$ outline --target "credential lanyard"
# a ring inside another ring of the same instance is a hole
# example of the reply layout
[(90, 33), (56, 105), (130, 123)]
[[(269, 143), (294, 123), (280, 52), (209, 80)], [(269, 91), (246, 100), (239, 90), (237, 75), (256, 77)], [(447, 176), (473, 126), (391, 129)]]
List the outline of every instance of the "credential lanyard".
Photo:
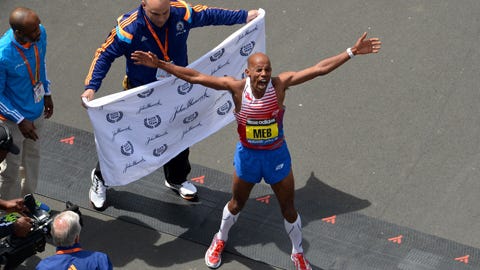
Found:
[(36, 44), (32, 45), (34, 46), (36, 63), (35, 68), (35, 78), (34, 76), (30, 65), (25, 55), (21, 49), (16, 45), (14, 43), (15, 47), (21, 56), (25, 63), (27, 67), (31, 80), (33, 86), (37, 85), (35, 84), (39, 81), (40, 71), (40, 67), (39, 69), (40, 63), (40, 58), (37, 45)]
[(155, 32), (153, 28), (150, 24), (146, 16), (144, 15), (145, 20), (148, 28), (154, 38), (156, 42), (163, 54), (164, 58), (164, 59), (166, 62), (170, 62), (170, 59), (168, 55), (168, 28), (166, 28), (165, 39), (165, 45), (164, 47), (159, 38)]

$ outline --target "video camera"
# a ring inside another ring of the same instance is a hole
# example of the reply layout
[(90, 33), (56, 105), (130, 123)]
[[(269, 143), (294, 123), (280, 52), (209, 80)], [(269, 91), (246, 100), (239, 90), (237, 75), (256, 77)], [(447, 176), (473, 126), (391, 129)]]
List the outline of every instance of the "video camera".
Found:
[[(53, 219), (50, 208), (44, 204), (36, 201), (32, 194), (27, 194), (24, 198), (24, 204), (29, 211), (28, 215), (33, 221), (31, 232), (25, 237), (18, 237), (13, 235), (9, 235), (0, 240), (0, 269), (14, 269), (29, 257), (45, 250), (46, 241), (47, 237), (50, 237), (50, 229)], [(17, 213), (10, 213), (0, 218), (0, 223), (9, 222), (15, 222), (21, 215)], [(76, 212), (81, 218), (81, 214), (78, 206), (66, 201), (66, 210), (70, 210)]]

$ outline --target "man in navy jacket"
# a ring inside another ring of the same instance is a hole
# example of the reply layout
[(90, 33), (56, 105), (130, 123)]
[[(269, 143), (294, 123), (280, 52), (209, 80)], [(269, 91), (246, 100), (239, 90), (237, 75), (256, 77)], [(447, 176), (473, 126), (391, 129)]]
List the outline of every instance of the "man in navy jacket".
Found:
[[(108, 72), (113, 61), (117, 58), (124, 56), (126, 60), (126, 75), (123, 83), (124, 89), (129, 89), (159, 80), (167, 76), (163, 70), (159, 69), (135, 65), (129, 56), (135, 51), (151, 51), (166, 61), (182, 66), (188, 66), (187, 45), (187, 39), (191, 29), (211, 25), (229, 25), (245, 23), (254, 19), (258, 14), (258, 10), (231, 10), (220, 8), (213, 8), (202, 5), (191, 5), (183, 1), (157, 0), (143, 0), (138, 8), (119, 17), (117, 21), (117, 26), (113, 29), (103, 45), (97, 50), (85, 81), (85, 90), (81, 97), (91, 101), (100, 87), (102, 81)], [(187, 178), (191, 168), (188, 157), (189, 149), (187, 148), (163, 166), (166, 180), (165, 185), (174, 190), (183, 198), (189, 200), (196, 198), (197, 189)], [(106, 198), (106, 187), (98, 162), (96, 167), (91, 174), (92, 185), (89, 194), (90, 200), (94, 208), (98, 210), (104, 209)]]

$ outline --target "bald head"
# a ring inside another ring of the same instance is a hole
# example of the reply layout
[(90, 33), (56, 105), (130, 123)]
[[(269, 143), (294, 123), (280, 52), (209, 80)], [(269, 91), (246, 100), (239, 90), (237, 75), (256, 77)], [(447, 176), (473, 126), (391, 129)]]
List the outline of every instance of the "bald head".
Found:
[(24, 30), (25, 26), (34, 22), (38, 19), (38, 15), (32, 10), (28, 8), (24, 7), (16, 7), (10, 14), (9, 21), (10, 25), (13, 30)]
[(14, 32), (17, 41), (22, 44), (28, 42), (35, 42), (39, 40), (40, 36), (40, 20), (37, 14), (32, 10), (28, 8), (24, 7), (16, 7), (10, 14), (9, 23)]
[(261, 66), (268, 64), (270, 67), (271, 65), (270, 60), (268, 56), (265, 54), (261, 52), (256, 52), (258, 53), (255, 53), (250, 56), (249, 57), (247, 61), (248, 65), (248, 68), (250, 68), (254, 67), (258, 65), (263, 65)]
[(272, 70), (270, 60), (266, 54), (259, 52), (253, 54), (248, 58), (247, 63), (247, 67), (245, 73), (250, 79), (250, 83), (253, 93), (257, 98), (262, 96), (266, 89), (271, 78)]
[(158, 27), (162, 27), (167, 21), (170, 15), (170, 0), (142, 0), (142, 6), (144, 10), (146, 15), (150, 20), (150, 21)]

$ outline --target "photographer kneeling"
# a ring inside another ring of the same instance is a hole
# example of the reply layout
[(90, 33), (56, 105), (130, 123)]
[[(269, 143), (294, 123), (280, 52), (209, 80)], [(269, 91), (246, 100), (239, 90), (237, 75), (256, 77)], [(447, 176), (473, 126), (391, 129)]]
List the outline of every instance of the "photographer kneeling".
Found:
[[(25, 237), (31, 231), (32, 225), (33, 220), (28, 217), (22, 216), (14, 222), (8, 222), (0, 223), (0, 239), (9, 235), (14, 235), (20, 237)], [(8, 153), (17, 154), (19, 153), (19, 149), (13, 142), (10, 132), (6, 126), (0, 124), (0, 164), (0, 172), (3, 171), (5, 166), (3, 162), (6, 157)], [(19, 198), (19, 199), (8, 200), (4, 200), (0, 199), (0, 209), (9, 213), (14, 212), (22, 213), (26, 210), (23, 199)]]
[(113, 269), (112, 264), (107, 254), (101, 252), (87, 251), (82, 249), (80, 245), (80, 235), (81, 229), (80, 216), (72, 211), (68, 210), (62, 212), (55, 216), (51, 228), (51, 233), (53, 240), (53, 242), (57, 247), (56, 255), (51, 256), (44, 259), (38, 264), (36, 268), (37, 270), (60, 269), (67, 269), (88, 270), (92, 269), (105, 270)]

